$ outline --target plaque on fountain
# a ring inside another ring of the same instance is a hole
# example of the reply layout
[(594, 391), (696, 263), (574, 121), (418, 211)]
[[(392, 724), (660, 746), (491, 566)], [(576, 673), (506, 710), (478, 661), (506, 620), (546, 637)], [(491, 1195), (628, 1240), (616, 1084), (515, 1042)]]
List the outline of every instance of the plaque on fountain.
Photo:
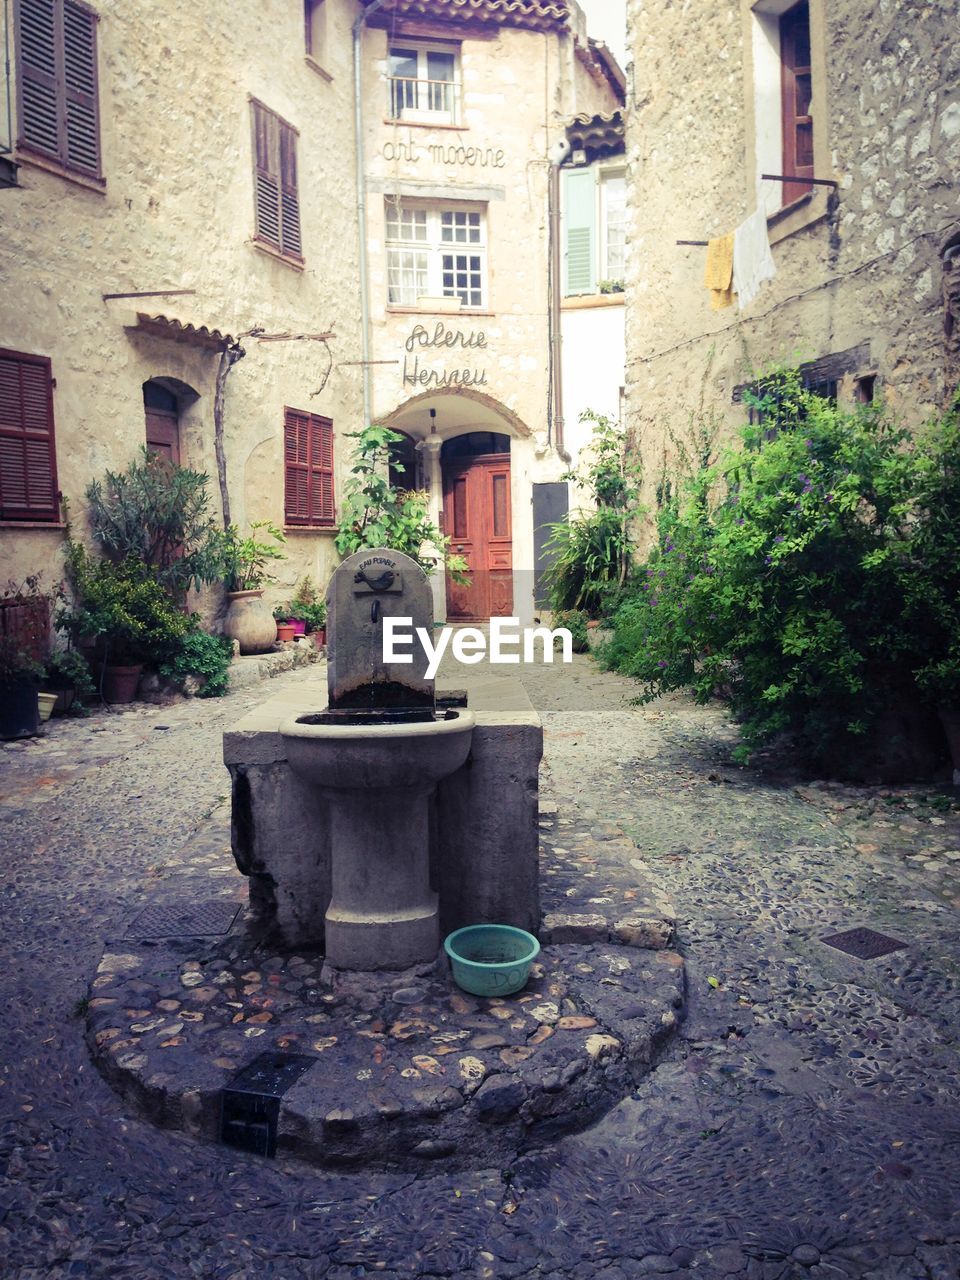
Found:
[(327, 595), (328, 633), (328, 699), (330, 712), (351, 715), (392, 712), (413, 717), (434, 711), (434, 681), (426, 678), (427, 657), (421, 645), (412, 644), (408, 662), (383, 662), (383, 624), (386, 617), (410, 619), (409, 628), (425, 628), (432, 636), (433, 618), (432, 595), (426, 574), (413, 559), (399, 552), (381, 548), (360, 551), (347, 558), (334, 573)]

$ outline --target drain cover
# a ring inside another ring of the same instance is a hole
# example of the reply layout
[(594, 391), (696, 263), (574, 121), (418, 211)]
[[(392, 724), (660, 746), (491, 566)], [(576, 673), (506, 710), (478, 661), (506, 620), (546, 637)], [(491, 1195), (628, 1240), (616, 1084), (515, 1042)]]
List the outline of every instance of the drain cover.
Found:
[(240, 905), (222, 900), (212, 900), (204, 902), (179, 905), (156, 905), (145, 908), (128, 926), (125, 937), (141, 939), (183, 938), (224, 935), (229, 931), (240, 910)]
[(860, 927), (824, 937), (820, 940), (826, 944), (860, 959), (873, 959), (907, 947), (906, 943), (866, 927)]

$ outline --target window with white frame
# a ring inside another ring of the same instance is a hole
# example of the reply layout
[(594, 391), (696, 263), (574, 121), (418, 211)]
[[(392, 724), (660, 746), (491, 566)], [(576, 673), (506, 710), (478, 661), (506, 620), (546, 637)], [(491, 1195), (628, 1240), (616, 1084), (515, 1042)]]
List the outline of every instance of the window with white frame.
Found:
[(564, 263), (563, 291), (565, 296), (621, 291), (625, 270), (626, 223), (626, 185), (624, 168), (593, 166), (562, 170), (562, 207)]
[(389, 118), (417, 123), (458, 123), (460, 87), (458, 50), (449, 46), (406, 45), (390, 47), (388, 63), (389, 91)]
[(425, 297), (458, 298), (464, 308), (483, 308), (486, 300), (486, 221), (483, 207), (464, 205), (430, 205), (393, 199), (386, 202), (386, 243), (388, 282), (388, 304), (399, 306), (418, 306)]

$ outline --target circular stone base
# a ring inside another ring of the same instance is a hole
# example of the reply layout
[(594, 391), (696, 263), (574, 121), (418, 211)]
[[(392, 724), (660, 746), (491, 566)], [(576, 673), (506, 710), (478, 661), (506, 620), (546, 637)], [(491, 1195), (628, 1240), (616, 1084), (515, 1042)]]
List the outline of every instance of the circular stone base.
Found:
[(483, 1165), (582, 1126), (624, 1097), (650, 1068), (655, 1053), (683, 1016), (684, 969), (679, 954), (604, 943), (545, 946), (524, 991), (502, 1000), (468, 996), (455, 987), (443, 961), (403, 973), (349, 974), (324, 969), (322, 955), (263, 953), (256, 936), (242, 929), (221, 939), (125, 943), (104, 956), (90, 990), (87, 1035), (95, 1061), (113, 1086), (158, 1124), (217, 1141), (220, 1136), (222, 1092), (241, 1069), (265, 1051), (307, 1055), (317, 1060), (280, 1098), (276, 1150), (325, 1166), (422, 1169), (430, 1161), (448, 1168)]

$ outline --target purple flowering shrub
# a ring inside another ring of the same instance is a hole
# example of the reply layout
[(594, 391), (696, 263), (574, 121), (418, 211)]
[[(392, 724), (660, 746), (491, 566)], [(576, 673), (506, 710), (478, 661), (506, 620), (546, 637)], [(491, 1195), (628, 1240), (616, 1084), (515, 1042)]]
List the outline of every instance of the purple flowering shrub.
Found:
[[(851, 413), (804, 389), (796, 372), (784, 371), (754, 401), (761, 423), (744, 428), (739, 444), (689, 479), (677, 497), (659, 510), (657, 546), (631, 578), (628, 595), (614, 618), (614, 637), (604, 654), (605, 663), (641, 680), (643, 702), (671, 689), (689, 687), (700, 702), (720, 693), (728, 697), (742, 728), (741, 758), (776, 735), (788, 731), (808, 758), (824, 760), (862, 740), (892, 697), (916, 694), (916, 675), (925, 662), (932, 681), (942, 659), (956, 676), (957, 588), (960, 578), (960, 510), (957, 506), (960, 465), (957, 424), (917, 443), (881, 409), (870, 406)], [(936, 600), (925, 564), (938, 546), (948, 547), (954, 569), (940, 600)], [(955, 506), (943, 515), (944, 489), (949, 489)], [(943, 456), (948, 437), (954, 452), (948, 469)], [(926, 518), (930, 536), (919, 538)]]

